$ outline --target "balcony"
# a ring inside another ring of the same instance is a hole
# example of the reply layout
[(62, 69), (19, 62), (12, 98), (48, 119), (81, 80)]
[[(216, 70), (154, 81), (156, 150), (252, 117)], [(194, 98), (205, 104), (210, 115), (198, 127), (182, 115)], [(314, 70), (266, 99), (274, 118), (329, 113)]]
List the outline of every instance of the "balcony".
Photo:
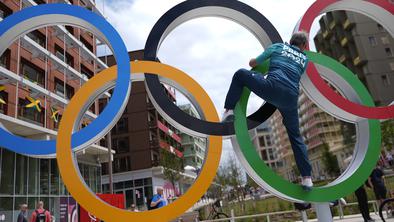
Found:
[(361, 59), (360, 56), (358, 56), (353, 60), (353, 64), (356, 66), (363, 65), (365, 62), (365, 60)]
[(343, 25), (343, 29), (348, 30), (348, 29), (352, 28), (354, 23), (353, 23), (348, 19), (347, 19), (343, 22), (342, 27)]
[(159, 144), (160, 146), (160, 148), (167, 150), (167, 151), (172, 153), (180, 158), (184, 157), (183, 156), (183, 153), (167, 143), (167, 142), (161, 140)]
[(325, 40), (328, 36), (329, 38), (330, 32), (327, 31), (329, 30), (325, 30), (323, 33), (323, 37)]
[(347, 58), (345, 54), (343, 54), (339, 59), (340, 64), (341, 63), (344, 63), (345, 62)]
[(334, 20), (332, 21), (331, 21), (329, 25), (329, 29), (332, 30), (334, 29), (336, 25), (336, 21)]
[(348, 38), (347, 37), (343, 37), (345, 38), (342, 38), (341, 42), (340, 42), (342, 47), (346, 46), (348, 42)]
[(179, 135), (178, 135), (166, 126), (161, 122), (158, 119), (157, 124), (157, 125), (159, 128), (161, 130), (175, 140), (180, 143), (181, 143), (181, 139)]

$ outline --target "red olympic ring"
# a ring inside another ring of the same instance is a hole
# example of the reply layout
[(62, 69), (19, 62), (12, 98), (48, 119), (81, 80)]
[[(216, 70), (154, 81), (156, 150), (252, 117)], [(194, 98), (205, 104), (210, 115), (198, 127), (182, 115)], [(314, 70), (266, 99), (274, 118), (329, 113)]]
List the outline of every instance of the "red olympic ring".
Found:
[[(330, 102), (334, 104), (338, 107), (350, 113), (364, 118), (373, 119), (387, 119), (394, 118), (394, 105), (381, 107), (371, 107), (358, 104), (346, 99), (337, 93), (332, 89), (328, 85), (319, 74), (318, 71), (313, 63), (309, 63), (307, 70), (307, 74), (311, 81), (315, 86)], [(301, 19), (299, 27), (299, 31), (305, 31), (309, 34), (315, 18), (319, 16), (324, 9), (339, 1), (337, 0), (318, 0), (310, 7)], [(392, 14), (394, 14), (394, 5), (389, 3), (388, 1), (376, 0), (368, 0), (366, 1), (381, 7), (386, 10)]]

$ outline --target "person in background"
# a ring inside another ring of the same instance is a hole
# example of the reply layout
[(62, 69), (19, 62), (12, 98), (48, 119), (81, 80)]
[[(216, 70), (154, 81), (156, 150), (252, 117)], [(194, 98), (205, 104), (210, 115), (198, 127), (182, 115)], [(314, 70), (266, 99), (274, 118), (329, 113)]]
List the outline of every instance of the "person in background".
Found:
[(163, 195), (163, 189), (161, 188), (157, 188), (157, 194), (153, 196), (150, 206), (151, 204), (151, 207), (157, 209), (163, 207), (167, 205), (167, 202)]
[(134, 212), (138, 212), (140, 211), (136, 208), (135, 204), (131, 204), (130, 207), (130, 211)]
[(27, 211), (28, 207), (27, 204), (21, 204), (20, 206), (20, 210), (19, 214), (17, 218), (17, 222), (28, 222), (27, 215)]
[(375, 220), (370, 217), (370, 215), (368, 203), (368, 199), (366, 191), (364, 187), (364, 185), (360, 186), (355, 192), (356, 197), (358, 202), (358, 206), (364, 220), (364, 222), (372, 222)]
[(37, 208), (32, 214), (30, 222), (52, 222), (52, 217), (49, 211), (45, 209), (44, 208), (44, 203), (43, 201), (39, 201), (37, 205)]
[(369, 178), (368, 177), (368, 182), (369, 186), (373, 189), (376, 199), (377, 200), (379, 205), (386, 199), (387, 190), (385, 184), (384, 173), (379, 164), (377, 164), (375, 168), (372, 172)]
[(391, 152), (386, 152), (386, 160), (388, 163), (390, 167), (392, 167), (394, 163), (394, 160), (392, 155)]

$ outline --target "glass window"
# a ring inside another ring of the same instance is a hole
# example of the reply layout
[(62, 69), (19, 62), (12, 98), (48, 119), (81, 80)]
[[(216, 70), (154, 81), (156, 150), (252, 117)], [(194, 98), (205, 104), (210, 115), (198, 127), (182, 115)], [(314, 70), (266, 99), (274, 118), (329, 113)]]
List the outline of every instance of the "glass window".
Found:
[(50, 193), (54, 195), (59, 195), (59, 174), (56, 159), (51, 159), (50, 162), (50, 185), (51, 183), (50, 189)]
[(69, 33), (70, 32), (73, 36), (74, 34), (74, 27), (70, 26), (65, 26), (65, 27)]
[(0, 99), (2, 99), (5, 103), (6, 104), (0, 103), (0, 113), (7, 114), (8, 106), (8, 93), (4, 91), (1, 91), (0, 94)]
[(117, 153), (125, 153), (129, 152), (129, 138), (127, 137), (122, 138), (118, 139), (117, 149)]
[(81, 35), (80, 40), (83, 44), (84, 45), (85, 45), (87, 49), (89, 49), (92, 53), (93, 51), (93, 45), (89, 42), (83, 37)]
[(389, 75), (382, 75), (381, 77), (383, 85), (385, 86), (389, 86), (391, 83), (390, 84), (390, 80), (388, 76)]
[(15, 193), (13, 192), (14, 186), (14, 153), (3, 148), (2, 153), (2, 157), (1, 168), (1, 172), (0, 177), (1, 175), (0, 182), (0, 194), (9, 195)]
[(64, 86), (64, 82), (57, 78), (55, 78), (55, 88), (54, 86), (55, 93), (61, 96), (64, 96), (65, 91)]
[(386, 45), (390, 44), (389, 37), (387, 36), (383, 37), (381, 37), (382, 42), (385, 46)]
[(259, 143), (261, 147), (265, 147), (266, 145), (264, 136), (260, 136), (262, 137), (259, 137)]
[(27, 170), (28, 164), (27, 157), (19, 154), (16, 154), (16, 162), (15, 189), (15, 194), (22, 195), (26, 195), (27, 191), (27, 176), (28, 168)]
[(40, 164), (40, 194), (43, 195), (48, 195), (49, 193), (49, 160), (47, 159), (41, 159), (39, 160)]
[(10, 69), (10, 57), (11, 53), (10, 49), (7, 49), (0, 57), (0, 66), (1, 66), (7, 69)]
[(1, 197), (0, 200), (0, 214), (4, 214), (5, 218), (4, 222), (5, 221), (13, 221), (12, 216), (13, 218), (13, 198), (9, 197)]
[(31, 103), (31, 102), (26, 99), (19, 98), (18, 103), (18, 117), (21, 117), (21, 119), (27, 120), (36, 124), (38, 123), (39, 125), (43, 126), (44, 124), (45, 112), (43, 108), (41, 106), (41, 112), (40, 112), (34, 107), (27, 107), (25, 106)]
[[(37, 201), (38, 203), (38, 198), (36, 197), (28, 197), (28, 209), (36, 209)], [(31, 215), (33, 211), (31, 210), (28, 211), (29, 218), (31, 218)]]
[(390, 65), (391, 70), (393, 70), (394, 72), (394, 62), (391, 62)]
[(28, 194), (31, 195), (36, 195), (38, 194), (39, 186), (39, 168), (38, 159), (34, 158), (29, 158), (28, 171), (29, 171), (28, 182)]
[(30, 38), (42, 47), (45, 48), (46, 48), (46, 39), (45, 35), (40, 32), (41, 31), (36, 30), (34, 31), (33, 31), (27, 34), (28, 37)]
[(66, 59), (65, 57), (66, 61), (65, 61), (70, 67), (74, 67), (74, 59), (72, 55), (66, 52)]
[(12, 10), (8, 7), (2, 2), (0, 2), (0, 18), (2, 18), (3, 19), (12, 14)]
[(131, 207), (129, 206), (133, 203), (135, 203), (134, 200), (134, 190), (126, 190), (125, 193), (126, 204), (126, 208)]
[(55, 44), (55, 56), (59, 58), (60, 60), (64, 62), (65, 60), (65, 56), (63, 48), (62, 48), (59, 46)]
[(371, 47), (372, 46), (376, 46), (377, 44), (376, 38), (373, 36), (372, 36), (368, 37)]
[(38, 84), (42, 86), (44, 86), (45, 82), (45, 71), (26, 60), (22, 58), (21, 63), (21, 74), (26, 78), (33, 82)]
[(86, 76), (90, 79), (92, 76), (93, 78), (94, 73), (92, 71), (82, 64), (81, 65), (80, 67), (81, 71), (81, 75), (82, 74)]
[(385, 48), (386, 55), (389, 57), (392, 57), (393, 55), (391, 48)]

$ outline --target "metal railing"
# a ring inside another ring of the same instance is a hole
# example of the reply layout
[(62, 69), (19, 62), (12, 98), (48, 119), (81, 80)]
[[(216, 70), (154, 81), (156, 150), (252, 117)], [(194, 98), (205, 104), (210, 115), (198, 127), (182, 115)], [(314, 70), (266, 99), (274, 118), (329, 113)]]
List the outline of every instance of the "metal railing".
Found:
[[(265, 217), (266, 221), (270, 222), (272, 217), (276, 215), (291, 214), (299, 214), (302, 219), (302, 221), (307, 221), (307, 219), (305, 211), (295, 211), (297, 210), (282, 211), (266, 213), (250, 215), (239, 216), (235, 216), (233, 208), (231, 211), (231, 215), (229, 218), (225, 218), (212, 220), (205, 220), (200, 222), (214, 222), (227, 221), (234, 222), (237, 220), (254, 218), (258, 218)], [(338, 215), (340, 219), (344, 219), (345, 215), (344, 214), (343, 208), (358, 205), (358, 203), (357, 202), (349, 203), (343, 206), (339, 201), (338, 207), (337, 205), (339, 215)], [(378, 203), (375, 201), (370, 201), (367, 203), (372, 204), (373, 208), (375, 214), (378, 215)]]

